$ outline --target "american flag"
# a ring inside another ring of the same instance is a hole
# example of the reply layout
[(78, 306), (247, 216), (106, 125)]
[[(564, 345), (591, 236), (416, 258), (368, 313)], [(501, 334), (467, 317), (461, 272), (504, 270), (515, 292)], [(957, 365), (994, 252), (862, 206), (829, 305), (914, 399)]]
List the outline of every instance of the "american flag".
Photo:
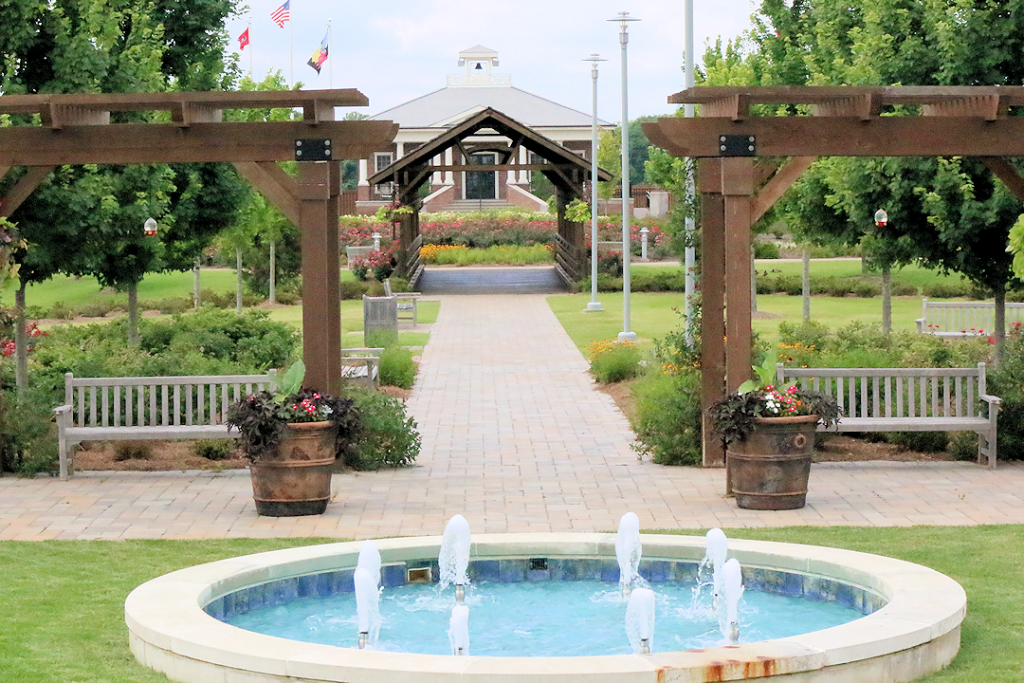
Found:
[(284, 27), (284, 23), (290, 20), (290, 0), (286, 0), (283, 4), (272, 12), (271, 19), (282, 28)]

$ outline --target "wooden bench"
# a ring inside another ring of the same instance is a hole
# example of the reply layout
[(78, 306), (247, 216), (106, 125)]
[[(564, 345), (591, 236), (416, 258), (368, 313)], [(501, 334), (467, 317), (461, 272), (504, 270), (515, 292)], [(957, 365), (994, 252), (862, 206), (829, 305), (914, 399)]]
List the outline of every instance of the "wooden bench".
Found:
[(828, 431), (849, 432), (953, 431), (975, 431), (978, 435), (978, 463), (986, 462), (989, 468), (995, 468), (997, 453), (997, 422), (1000, 399), (986, 393), (985, 363), (979, 363), (976, 368), (851, 368), (791, 368), (779, 363), (777, 367), (777, 381), (780, 386), (795, 383), (801, 388), (820, 392), (836, 398), (843, 412), (838, 424)]
[(352, 348), (341, 350), (342, 377), (355, 382), (378, 388), (380, 379), (380, 355), (385, 348)]
[(224, 422), (224, 413), (230, 404), (258, 391), (272, 390), (276, 380), (276, 369), (261, 375), (75, 378), (72, 373), (65, 374), (65, 403), (55, 409), (59, 443), (60, 475), (63, 480), (73, 474), (73, 446), (83, 441), (199, 439), (210, 438), (238, 438), (237, 430), (229, 429)]
[(385, 295), (388, 297), (394, 296), (397, 301), (397, 320), (411, 320), (414, 326), (418, 323), (418, 300), (422, 293), (416, 292), (401, 292), (393, 293), (390, 284), (390, 278), (384, 280)]
[[(995, 302), (969, 301), (945, 302), (931, 302), (925, 297), (922, 302), (922, 317), (916, 320), (918, 332), (945, 338), (960, 338), (992, 334), (995, 328)], [(1005, 322), (1008, 329), (1024, 324), (1024, 303), (1005, 303)]]

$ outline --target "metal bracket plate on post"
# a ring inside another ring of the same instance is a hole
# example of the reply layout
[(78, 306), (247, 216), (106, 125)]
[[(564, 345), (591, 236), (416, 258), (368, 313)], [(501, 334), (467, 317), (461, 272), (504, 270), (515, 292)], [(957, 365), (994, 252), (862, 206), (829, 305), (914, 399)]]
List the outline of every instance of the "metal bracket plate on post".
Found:
[(299, 139), (295, 141), (295, 161), (332, 161), (331, 139)]
[(756, 148), (755, 136), (741, 135), (723, 135), (719, 137), (719, 146), (720, 156), (725, 157), (751, 157), (755, 156)]

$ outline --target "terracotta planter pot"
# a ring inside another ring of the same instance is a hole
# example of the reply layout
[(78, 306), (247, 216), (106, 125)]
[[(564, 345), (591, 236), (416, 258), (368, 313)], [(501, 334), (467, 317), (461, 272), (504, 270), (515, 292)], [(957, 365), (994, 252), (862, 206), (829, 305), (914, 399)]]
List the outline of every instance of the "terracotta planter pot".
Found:
[(774, 510), (798, 509), (805, 505), (818, 416), (804, 416), (769, 418), (758, 418), (756, 429), (744, 439), (732, 442), (727, 449), (727, 464), (737, 505), (743, 509)]
[(250, 466), (252, 485), (257, 514), (264, 516), (282, 517), (321, 514), (325, 511), (331, 492), (331, 471), (335, 458), (334, 444), (336, 427), (329, 422), (320, 422), (288, 424), (276, 451), (262, 457)]

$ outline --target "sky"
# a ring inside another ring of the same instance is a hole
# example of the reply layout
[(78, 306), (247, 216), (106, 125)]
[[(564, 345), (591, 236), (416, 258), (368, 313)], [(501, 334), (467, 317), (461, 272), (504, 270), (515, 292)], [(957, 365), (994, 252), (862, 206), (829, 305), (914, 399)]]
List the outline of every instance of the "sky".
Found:
[[(457, 65), (458, 52), (479, 44), (499, 52), (500, 63), (493, 73), (510, 74), (513, 86), (589, 114), (592, 110), (590, 64), (580, 61), (595, 53), (610, 61), (599, 64), (599, 118), (617, 123), (621, 118), (621, 53), (618, 23), (607, 22), (624, 10), (642, 21), (629, 24), (628, 63), (628, 116), (665, 115), (675, 110), (666, 97), (685, 88), (682, 67), (685, 31), (682, 0), (442, 0), (391, 0), (387, 2), (290, 0), (291, 22), (280, 29), (271, 19), (271, 14), (284, 0), (249, 0), (250, 11), (228, 24), (232, 50), (239, 55), (239, 67), (248, 74), (251, 55), (253, 76), (260, 81), (271, 69), (279, 69), (285, 80), (289, 80), (289, 33), (295, 82), (301, 81), (304, 89), (356, 88), (369, 98), (370, 106), (356, 111), (372, 115), (443, 87), (447, 74), (463, 74), (465, 69)], [(736, 38), (751, 25), (752, 0), (694, 0), (694, 31), (697, 60), (710, 40)], [(326, 35), (329, 19), (331, 27), (330, 54), (319, 75), (306, 63)], [(251, 21), (249, 46), (239, 52), (237, 39)]]

